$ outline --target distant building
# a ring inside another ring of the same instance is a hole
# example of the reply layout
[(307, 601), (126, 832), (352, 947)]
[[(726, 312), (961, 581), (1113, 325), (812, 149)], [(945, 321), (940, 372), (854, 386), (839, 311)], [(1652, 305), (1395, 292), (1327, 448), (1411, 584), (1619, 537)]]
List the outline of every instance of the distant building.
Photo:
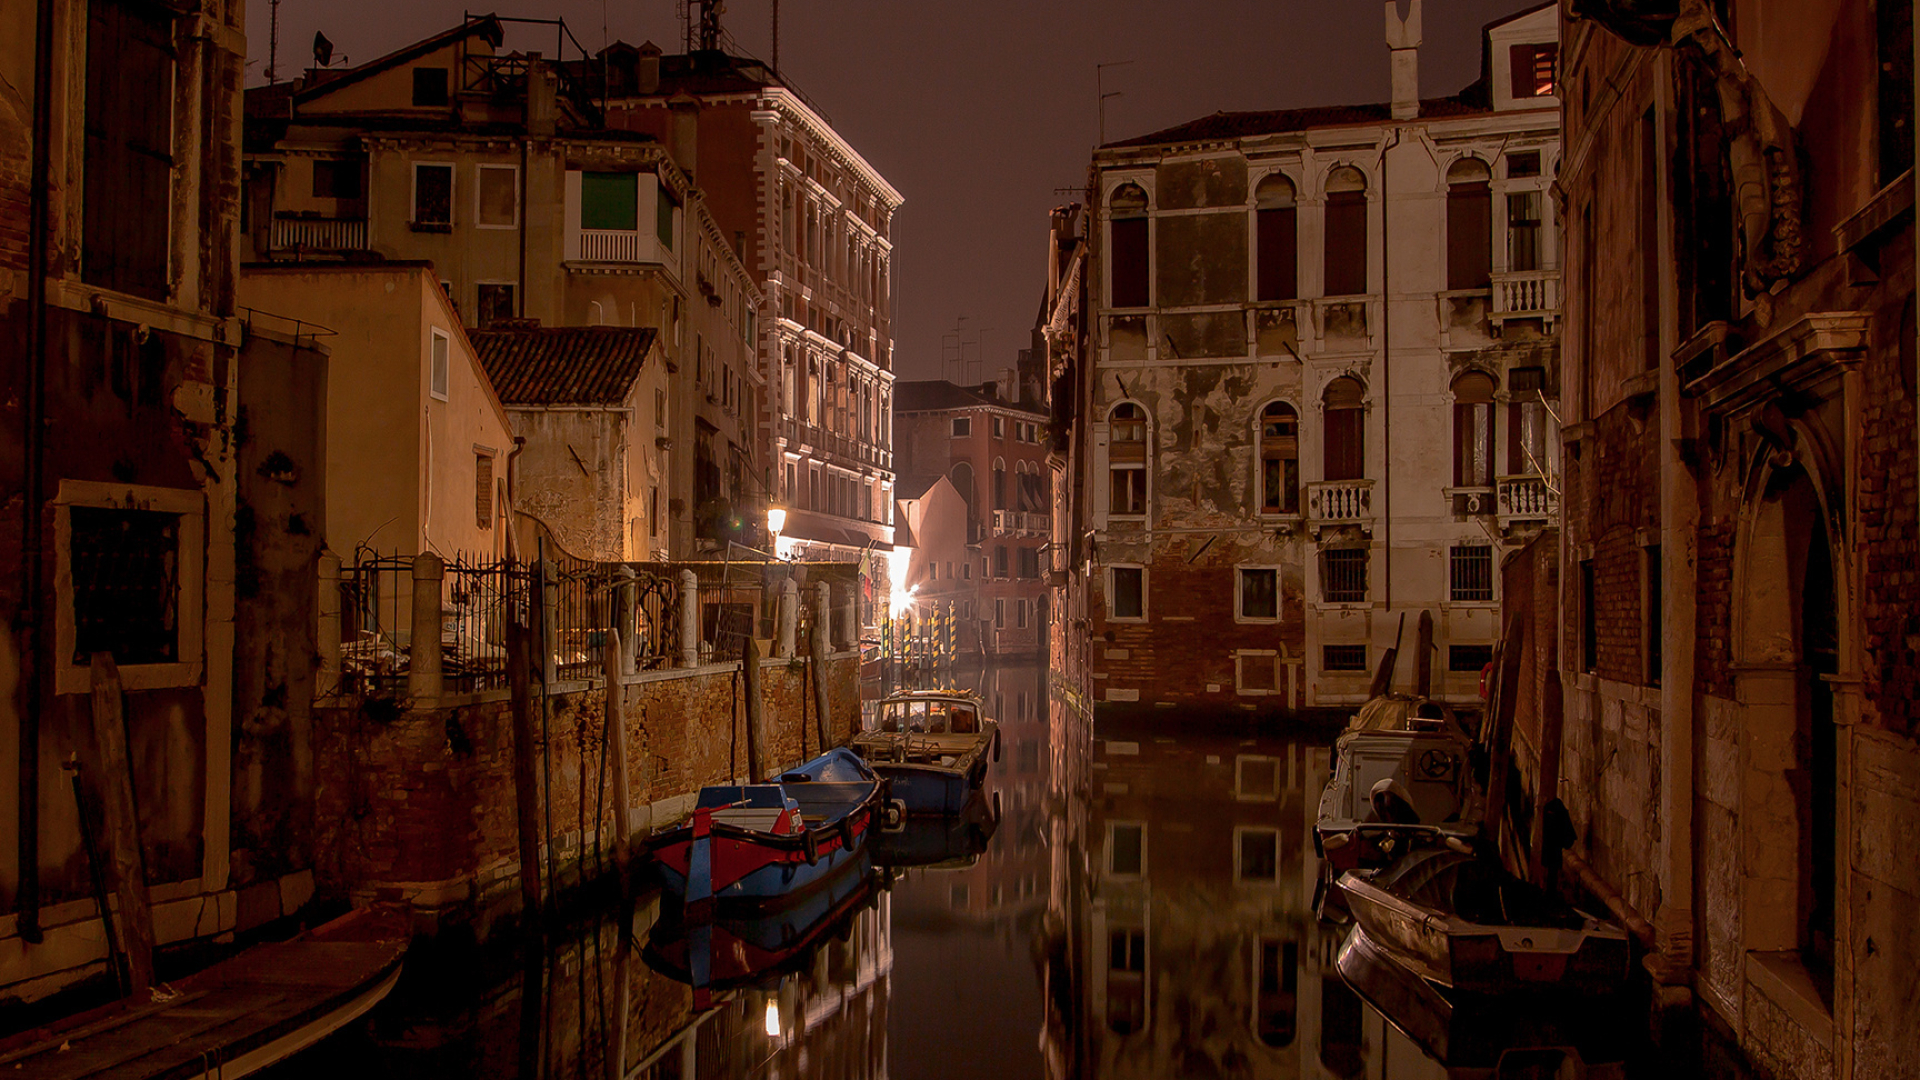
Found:
[(748, 269), (761, 297), (758, 358), (768, 397), (761, 421), (771, 450), (764, 464), (769, 496), (787, 510), (781, 541), (797, 557), (847, 559), (865, 549), (890, 547), (895, 473), (891, 451), (894, 346), (891, 325), (892, 218), (903, 198), (816, 109), (765, 64), (719, 51), (716, 38), (688, 55), (662, 55), (658, 47), (615, 43), (579, 71), (592, 71), (610, 126), (650, 134), (668, 146), (704, 195), (718, 225)]
[(1051, 538), (1050, 476), (1047, 466), (1046, 412), (1001, 395), (1007, 381), (968, 389), (943, 380), (898, 383), (894, 422), (896, 455), (902, 477), (946, 477), (966, 502), (965, 539), (969, 558), (958, 566), (933, 567), (931, 572), (957, 576), (984, 654), (989, 657), (1037, 656), (1044, 652), (1047, 594), (1042, 572), (1043, 553)]
[[(1388, 10), (1394, 100), (1380, 104), (1221, 114), (1097, 149), (1091, 162), (1084, 336), (1056, 333), (1085, 351), (1073, 380), (1075, 497), (1068, 550), (1086, 562), (1093, 696), (1102, 703), (1176, 704), (1278, 713), (1347, 708), (1363, 700), (1385, 649), (1402, 645), (1397, 688), (1410, 690), (1420, 662), (1431, 663), (1434, 696), (1473, 704), (1496, 636), (1502, 554), (1553, 519), (1557, 457), (1548, 402), (1558, 394), (1559, 245), (1547, 199), (1560, 154), (1556, 11), (1544, 5), (1485, 28), (1483, 78), (1453, 97), (1419, 100), (1414, 68), (1420, 38), (1417, 0), (1407, 23)], [(1413, 626), (1422, 610), (1435, 615), (1436, 653), (1414, 657)]]
[[(720, 228), (687, 171), (692, 163), (646, 135), (607, 128), (598, 99), (602, 83), (550, 58), (498, 52), (504, 35), (499, 19), (480, 17), (351, 69), (313, 69), (297, 81), (247, 91), (247, 243), (251, 260), (301, 264), (374, 259), (430, 260), (469, 330), (505, 325), (649, 327), (657, 332), (667, 399), (642, 402), (639, 424), (666, 423), (650, 451), (659, 465), (646, 473), (647, 490), (623, 503), (620, 558), (689, 557), (734, 539), (763, 546), (769, 458), (759, 418), (765, 388), (756, 357), (763, 298), (742, 263), (737, 239)], [(595, 551), (614, 551), (608, 540), (595, 540)], [(283, 314), (306, 318), (296, 305)]]

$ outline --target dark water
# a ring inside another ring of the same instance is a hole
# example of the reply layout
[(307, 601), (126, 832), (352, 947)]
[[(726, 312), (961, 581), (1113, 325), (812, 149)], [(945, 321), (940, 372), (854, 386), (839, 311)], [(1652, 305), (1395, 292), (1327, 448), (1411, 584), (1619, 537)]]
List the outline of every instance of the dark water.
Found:
[[(898, 841), (892, 854), (924, 865), (856, 870), (796, 917), (687, 930), (655, 899), (631, 913), (591, 909), (535, 956), (448, 947), (412, 956), (403, 986), (365, 1020), (277, 1070), (279, 1076), (604, 1078), (809, 1077), (1215, 1077), (1383, 1078), (1646, 1076), (1648, 1072), (1527, 1050), (1540, 1036), (1506, 1014), (1403, 1018), (1419, 1043), (1354, 994), (1334, 967), (1345, 932), (1315, 920), (1311, 818), (1328, 768), (1326, 738), (1102, 727), (1050, 690), (1045, 668), (1027, 665), (961, 675), (1002, 723), (1003, 743), (985, 804), (968, 821)], [(689, 986), (691, 950), (714, 958), (706, 988)]]

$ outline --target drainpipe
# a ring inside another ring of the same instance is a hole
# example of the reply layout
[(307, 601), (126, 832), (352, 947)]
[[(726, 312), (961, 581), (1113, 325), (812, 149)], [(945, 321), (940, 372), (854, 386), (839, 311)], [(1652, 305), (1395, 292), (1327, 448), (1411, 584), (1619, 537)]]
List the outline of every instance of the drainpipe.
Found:
[(25, 442), (21, 610), (19, 618), (23, 675), (18, 700), (20, 704), (17, 910), (19, 935), (29, 943), (40, 943), (38, 862), (39, 738), (45, 652), (42, 641), (43, 527), (45, 432), (45, 372), (47, 357), (47, 317), (46, 284), (50, 225), (49, 186), (53, 80), (54, 1), (40, 0), (37, 6), (29, 220), (27, 301), (29, 333)]
[(1391, 480), (1391, 326), (1388, 169), (1388, 153), (1399, 145), (1403, 131), (1397, 124), (1391, 132), (1392, 138), (1381, 150), (1379, 159), (1382, 254), (1381, 384), (1383, 469), (1381, 475), (1383, 535), (1383, 578), (1386, 610), (1390, 615), (1393, 605), (1392, 550), (1393, 518), (1391, 504), (1392, 489)]
[(514, 447), (507, 455), (506, 464), (507, 498), (507, 554), (517, 559), (519, 552), (517, 534), (517, 473), (516, 458), (526, 449), (527, 440), (525, 436), (513, 436)]

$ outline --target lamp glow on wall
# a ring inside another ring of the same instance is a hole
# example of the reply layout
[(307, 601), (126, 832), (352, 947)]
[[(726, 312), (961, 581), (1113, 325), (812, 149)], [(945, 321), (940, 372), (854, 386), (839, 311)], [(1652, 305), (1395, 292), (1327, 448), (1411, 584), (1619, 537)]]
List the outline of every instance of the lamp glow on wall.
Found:
[(766, 521), (769, 531), (773, 536), (776, 557), (783, 560), (789, 560), (793, 557), (796, 545), (794, 541), (784, 538), (782, 534), (787, 518), (787, 511), (782, 507), (775, 505), (768, 508)]
[(913, 549), (895, 546), (888, 554), (889, 600), (889, 613), (894, 618), (900, 618), (913, 604), (919, 587), (907, 585)]

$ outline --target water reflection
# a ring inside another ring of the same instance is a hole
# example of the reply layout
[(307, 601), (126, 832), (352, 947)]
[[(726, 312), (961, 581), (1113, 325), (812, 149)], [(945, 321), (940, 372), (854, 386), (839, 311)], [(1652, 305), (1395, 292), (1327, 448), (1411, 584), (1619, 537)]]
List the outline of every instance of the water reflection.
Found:
[[(1432, 1002), (1430, 991), (1365, 972), (1362, 957), (1347, 957), (1365, 1001), (1340, 976), (1344, 930), (1315, 920), (1312, 814), (1328, 772), (1328, 739), (1093, 725), (1069, 694), (1050, 693), (1046, 669), (1030, 665), (960, 675), (1002, 724), (1003, 752), (981, 797), (959, 820), (924, 820), (875, 844), (866, 861), (787, 911), (688, 920), (672, 901), (646, 900), (628, 915), (607, 904), (528, 959), (446, 947), (410, 959), (408, 978), (365, 1028), (341, 1035), (278, 1071), (283, 1075), (598, 1077), (619, 1080), (726, 1077), (1067, 1077), (1258, 1076), (1400, 1080), (1491, 1075), (1573, 1077), (1558, 1059), (1509, 1054), (1516, 1034), (1510, 1012)], [(1367, 1001), (1384, 1003), (1418, 1040), (1390, 1025)], [(1517, 1032), (1521, 1041), (1562, 1037), (1541, 1029)]]

